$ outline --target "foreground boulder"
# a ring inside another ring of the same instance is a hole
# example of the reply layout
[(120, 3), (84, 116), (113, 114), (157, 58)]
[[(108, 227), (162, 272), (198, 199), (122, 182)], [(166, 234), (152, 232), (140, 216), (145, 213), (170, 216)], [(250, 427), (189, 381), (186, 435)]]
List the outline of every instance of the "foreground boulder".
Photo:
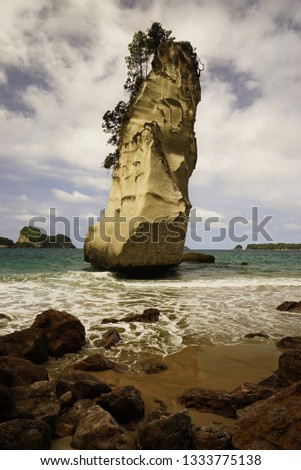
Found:
[(134, 386), (128, 385), (117, 388), (110, 393), (104, 394), (97, 400), (98, 404), (112, 415), (118, 422), (123, 423), (135, 420), (140, 419), (144, 416), (144, 402), (139, 391)]
[(73, 367), (75, 370), (90, 371), (97, 371), (114, 370), (117, 372), (125, 372), (125, 367), (112, 361), (108, 359), (101, 353), (97, 353), (89, 356), (82, 360), (76, 363)]
[(48, 351), (51, 356), (60, 356), (67, 353), (77, 352), (85, 345), (85, 329), (81, 322), (74, 316), (64, 311), (51, 309), (43, 312), (37, 316), (32, 326), (34, 328), (38, 328), (44, 331), (48, 339)]
[(69, 408), (63, 413), (59, 417), (55, 429), (56, 436), (60, 437), (64, 437), (69, 435), (73, 435), (79, 423), (79, 421), (87, 415), (91, 408), (95, 409), (95, 402), (90, 399), (79, 399)]
[(301, 380), (301, 350), (289, 350), (284, 353), (279, 357), (278, 364), (278, 369), (277, 373), (283, 378), (290, 383), (293, 383)]
[(9, 421), (0, 423), (0, 450), (47, 450), (51, 448), (52, 436), (52, 432), (50, 426), (43, 421), (27, 419), (16, 419)]
[(235, 426), (232, 442), (235, 449), (244, 450), (301, 450), (301, 380), (291, 386), (277, 393), (266, 400), (256, 403), (247, 409), (238, 420)]
[(29, 360), (36, 364), (41, 364), (48, 359), (48, 338), (44, 331), (36, 328), (28, 328), (23, 330), (14, 332), (0, 337), (0, 356), (12, 356)]
[(48, 371), (44, 367), (34, 364), (30, 361), (24, 359), (16, 358), (12, 356), (2, 356), (0, 359), (0, 382), (5, 385), (9, 387), (13, 387), (21, 385), (28, 385), (38, 381), (43, 381), (48, 380)]
[(227, 450), (232, 449), (231, 439), (231, 435), (222, 428), (218, 427), (202, 426), (192, 425), (192, 440), (194, 449), (205, 450)]
[(101, 221), (89, 229), (84, 248), (86, 261), (96, 266), (111, 270), (172, 266), (181, 263), (189, 212), (191, 207), (188, 195), (188, 181), (196, 163), (197, 153), (194, 126), (197, 105), (200, 99), (200, 86), (197, 63), (193, 60), (187, 44), (170, 41), (159, 46), (152, 63), (152, 69), (142, 85), (137, 97), (129, 111), (130, 119), (125, 125), (119, 146), (120, 150), (119, 164), (114, 168), (112, 187), (107, 209)]
[(89, 409), (85, 417), (80, 420), (72, 440), (72, 446), (77, 449), (90, 450), (122, 450), (130, 448), (130, 440), (127, 431), (119, 426), (112, 416), (107, 411), (102, 410), (99, 406), (95, 405)]
[(277, 348), (282, 349), (301, 349), (301, 336), (295, 336), (293, 337), (289, 336), (283, 338), (276, 343)]
[(98, 380), (97, 378), (90, 374), (77, 372), (59, 377), (56, 383), (56, 392), (58, 397), (60, 397), (66, 393), (70, 391), (72, 394), (74, 401), (81, 399), (99, 397), (103, 393), (107, 393), (111, 392), (111, 388), (106, 384)]
[(11, 394), (12, 410), (9, 418), (22, 418), (45, 421), (51, 428), (55, 427), (57, 419), (61, 410), (61, 406), (59, 401), (55, 392), (55, 382), (44, 381), (40, 382), (36, 382), (28, 386), (22, 386), (11, 388)]
[(141, 424), (138, 430), (138, 448), (144, 450), (184, 450), (193, 449), (191, 434), (191, 418), (187, 412), (174, 413), (176, 414), (156, 416), (148, 422)]
[(188, 408), (195, 408), (199, 411), (212, 413), (231, 418), (236, 418), (236, 412), (240, 409), (245, 407), (259, 400), (265, 399), (273, 394), (275, 390), (271, 387), (247, 383), (238, 387), (231, 392), (219, 391), (215, 391), (203, 388), (193, 388), (183, 393), (179, 398), (179, 402)]

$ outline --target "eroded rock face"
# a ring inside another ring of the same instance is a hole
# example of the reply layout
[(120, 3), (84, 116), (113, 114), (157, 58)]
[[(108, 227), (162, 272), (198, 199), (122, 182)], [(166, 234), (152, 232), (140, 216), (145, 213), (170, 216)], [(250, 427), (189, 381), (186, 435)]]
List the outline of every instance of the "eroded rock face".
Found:
[(118, 167), (114, 170), (112, 186), (107, 209), (101, 221), (89, 230), (85, 245), (85, 259), (93, 265), (113, 270), (135, 268), (177, 265), (181, 262), (186, 232), (187, 218), (191, 207), (188, 195), (188, 180), (195, 166), (197, 156), (194, 126), (197, 105), (200, 99), (200, 85), (197, 71), (184, 47), (181, 43), (169, 42), (160, 47), (153, 62), (153, 68), (143, 83), (142, 88), (130, 111), (130, 118), (123, 132), (120, 148), (121, 155)]
[(277, 393), (266, 400), (261, 401), (253, 405), (242, 414), (236, 424), (232, 441), (235, 449), (244, 450), (300, 450), (301, 442), (301, 381)]

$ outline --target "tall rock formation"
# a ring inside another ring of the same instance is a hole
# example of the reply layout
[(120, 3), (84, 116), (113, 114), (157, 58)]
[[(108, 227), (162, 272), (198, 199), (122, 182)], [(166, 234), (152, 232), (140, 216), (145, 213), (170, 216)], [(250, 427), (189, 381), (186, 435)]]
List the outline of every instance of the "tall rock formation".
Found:
[(188, 180), (196, 164), (197, 152), (194, 125), (197, 105), (200, 100), (200, 86), (197, 68), (185, 44), (169, 41), (159, 47), (152, 64), (152, 70), (146, 78), (138, 95), (130, 110), (130, 118), (123, 130), (120, 146), (120, 158), (119, 163), (113, 174), (112, 187), (107, 208), (101, 221), (89, 229), (85, 244), (85, 260), (96, 266), (111, 270), (120, 270), (134, 268), (178, 265), (181, 262), (189, 213), (191, 207), (188, 195)]

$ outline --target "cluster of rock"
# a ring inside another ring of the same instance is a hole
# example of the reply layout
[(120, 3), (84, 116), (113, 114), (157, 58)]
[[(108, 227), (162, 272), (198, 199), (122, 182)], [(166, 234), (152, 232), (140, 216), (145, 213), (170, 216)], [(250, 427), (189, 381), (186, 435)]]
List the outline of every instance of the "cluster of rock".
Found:
[[(213, 449), (217, 450), (236, 449), (240, 450), (265, 449), (301, 449), (301, 337), (285, 337), (277, 343), (277, 347), (286, 350), (280, 355), (277, 371), (257, 384), (246, 383), (231, 391), (215, 391), (204, 388), (193, 388), (182, 394), (178, 401), (184, 408), (176, 413), (169, 413), (165, 405), (159, 399), (153, 410), (147, 413), (144, 401), (139, 390), (132, 385), (113, 387), (92, 375), (93, 371), (113, 370), (123, 373), (124, 367), (106, 358), (100, 353), (90, 356), (74, 364), (72, 373), (63, 373), (54, 379), (49, 378), (47, 368), (41, 365), (49, 356), (60, 356), (67, 353), (79, 351), (85, 343), (85, 327), (72, 314), (55, 310), (48, 310), (37, 316), (31, 328), (0, 337), (0, 449), (50, 449), (55, 438), (68, 438), (73, 448), (87, 450), (140, 449), (160, 450)], [(187, 407), (235, 419), (233, 435), (218, 426), (198, 426), (193, 424)], [(130, 321), (157, 321), (160, 313), (155, 309), (148, 309), (142, 315), (125, 317)], [(145, 373), (158, 373), (165, 369), (164, 364), (155, 364), (150, 360), (146, 367)]]

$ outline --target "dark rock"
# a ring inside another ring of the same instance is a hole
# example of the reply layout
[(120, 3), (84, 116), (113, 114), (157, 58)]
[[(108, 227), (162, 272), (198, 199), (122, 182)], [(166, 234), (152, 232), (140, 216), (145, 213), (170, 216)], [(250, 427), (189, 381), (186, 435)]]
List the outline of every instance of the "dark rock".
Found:
[(280, 355), (278, 362), (278, 374), (290, 383), (293, 383), (301, 380), (301, 350), (290, 350)]
[(58, 397), (61, 404), (61, 407), (64, 408), (69, 407), (73, 405), (74, 401), (73, 395), (71, 391), (68, 391), (62, 395)]
[(289, 386), (290, 384), (287, 380), (280, 376), (277, 371), (275, 373), (259, 382), (258, 385), (261, 386), (274, 389), (275, 393), (280, 390), (284, 388)]
[(283, 338), (276, 343), (277, 348), (282, 349), (301, 349), (301, 336), (297, 336), (293, 337), (289, 336)]
[(48, 373), (47, 369), (38, 365), (33, 364), (31, 361), (10, 356), (0, 356), (0, 382), (3, 383), (9, 387), (12, 387), (22, 385), (28, 385), (37, 381), (43, 381), (48, 380)]
[(112, 369), (118, 372), (125, 372), (125, 367), (112, 361), (107, 359), (103, 354), (99, 353), (95, 354), (89, 356), (75, 364), (74, 367), (75, 370), (92, 371), (103, 371)]
[(182, 262), (189, 262), (208, 263), (214, 263), (215, 261), (215, 257), (211, 255), (194, 252), (187, 252), (189, 253), (184, 253), (182, 257)]
[(231, 439), (231, 435), (224, 430), (223, 428), (219, 427), (213, 427), (193, 425), (192, 428), (192, 440), (194, 449), (205, 450), (227, 450), (232, 449)]
[(203, 388), (194, 388), (187, 391), (179, 398), (179, 402), (187, 408), (195, 408), (199, 411), (212, 413), (231, 418), (235, 418), (237, 410), (245, 407), (256, 401), (264, 399), (270, 396), (274, 393), (274, 389), (254, 384), (247, 383), (238, 387), (231, 392), (219, 391), (214, 391)]
[(105, 349), (109, 349), (117, 344), (121, 339), (120, 335), (116, 328), (111, 328), (105, 332), (99, 344), (99, 346), (101, 346), (105, 348)]
[(0, 423), (0, 450), (47, 450), (51, 448), (52, 431), (49, 425), (42, 421), (26, 419), (16, 419), (9, 421)]
[(5, 385), (1, 383), (0, 384), (0, 422), (4, 419), (5, 421), (5, 417), (8, 414), (11, 407), (10, 389)]
[(79, 373), (68, 374), (68, 375), (59, 377), (56, 383), (56, 391), (58, 398), (70, 390), (75, 401), (79, 399), (99, 397), (102, 393), (107, 393), (111, 392), (111, 388), (107, 384), (100, 382), (97, 378), (92, 375), (78, 372)]
[(85, 417), (80, 420), (72, 440), (72, 447), (85, 450), (122, 450), (129, 449), (129, 434), (122, 428), (118, 424), (110, 414), (96, 405), (89, 409)]
[(108, 393), (103, 395), (95, 401), (99, 404), (99, 405), (111, 414), (118, 422), (123, 423), (135, 420), (140, 419), (144, 416), (144, 402), (139, 391), (134, 386), (128, 385), (117, 388), (110, 393)]
[(156, 308), (149, 308), (144, 310), (142, 314), (131, 314), (125, 317), (118, 319), (111, 318), (105, 319), (102, 320), (102, 324), (112, 323), (123, 322), (135, 322), (152, 323), (157, 322), (159, 319), (160, 311)]
[(37, 316), (32, 326), (32, 327), (41, 329), (46, 333), (48, 340), (48, 350), (50, 355), (56, 356), (60, 356), (64, 354), (78, 351), (85, 345), (85, 329), (81, 322), (75, 317), (67, 312), (50, 309), (43, 312)]
[(10, 321), (11, 319), (8, 315), (0, 313), (0, 320)]
[(91, 408), (95, 408), (95, 403), (90, 399), (81, 399), (76, 401), (72, 407), (59, 416), (55, 430), (55, 434), (59, 437), (63, 437), (74, 434), (76, 428), (80, 420), (85, 417)]
[(244, 338), (249, 339), (253, 339), (257, 337), (259, 338), (268, 339), (269, 337), (270, 336), (266, 334), (261, 332), (257, 332), (259, 333), (249, 333), (244, 335)]
[(247, 266), (248, 264), (248, 262), (241, 262), (241, 266)]
[(36, 382), (28, 386), (19, 386), (11, 389), (11, 397), (13, 412), (12, 418), (22, 418), (45, 421), (50, 427), (54, 428), (61, 409), (61, 406), (55, 392), (55, 382), (43, 381), (41, 382)]
[(168, 368), (167, 366), (162, 360), (158, 359), (148, 359), (146, 360), (141, 362), (140, 364), (142, 369), (144, 373), (149, 374), (156, 374), (161, 372), (167, 369)]
[(301, 311), (301, 301), (286, 301), (276, 307), (277, 310), (286, 312), (290, 312), (292, 311), (297, 313)]
[(244, 450), (297, 450), (301, 449), (301, 380), (287, 388), (278, 392), (266, 400), (257, 403), (248, 408), (237, 421), (234, 431), (232, 442), (235, 449)]
[(167, 416), (163, 415), (149, 422), (143, 423), (138, 427), (138, 448), (145, 450), (186, 450), (193, 449), (193, 446), (191, 436), (191, 419), (188, 413), (184, 411)]
[(122, 321), (129, 322), (133, 322), (154, 323), (159, 321), (159, 319), (160, 311), (156, 308), (149, 308), (144, 310), (142, 314), (132, 314), (127, 316), (122, 319)]
[(34, 328), (28, 328), (23, 330), (14, 332), (0, 337), (0, 356), (13, 356), (29, 360), (36, 364), (41, 364), (48, 359), (48, 342), (46, 334), (41, 330)]

